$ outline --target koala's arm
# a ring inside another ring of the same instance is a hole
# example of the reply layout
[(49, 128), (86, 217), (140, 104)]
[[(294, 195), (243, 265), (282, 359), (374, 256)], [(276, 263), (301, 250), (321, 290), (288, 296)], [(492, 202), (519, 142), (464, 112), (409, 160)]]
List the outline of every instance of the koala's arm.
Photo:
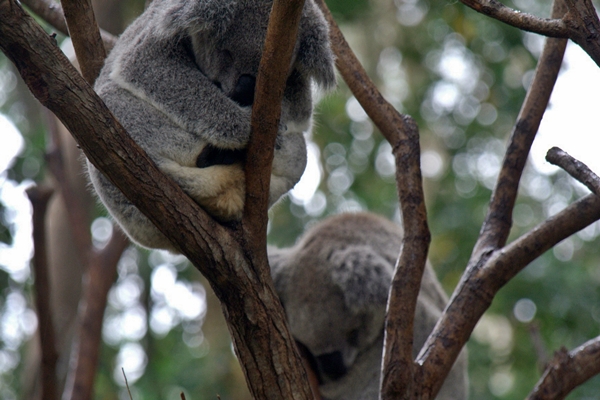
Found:
[(229, 98), (201, 72), (194, 61), (188, 37), (160, 37), (160, 30), (152, 26), (152, 21), (142, 20), (136, 21), (136, 28), (128, 30), (112, 53), (96, 87), (100, 95), (113, 84), (129, 91), (136, 97), (148, 103), (157, 110), (165, 114), (174, 124), (216, 147), (228, 149), (237, 149), (245, 147), (249, 137), (251, 108), (241, 107)]

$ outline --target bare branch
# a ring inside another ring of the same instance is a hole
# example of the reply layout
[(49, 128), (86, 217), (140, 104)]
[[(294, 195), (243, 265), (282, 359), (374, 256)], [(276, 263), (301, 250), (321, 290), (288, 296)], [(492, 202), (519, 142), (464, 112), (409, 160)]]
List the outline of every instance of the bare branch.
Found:
[(58, 353), (56, 348), (55, 333), (50, 306), (50, 296), (51, 291), (48, 273), (47, 251), (45, 229), (45, 219), (48, 202), (53, 194), (53, 189), (46, 187), (34, 187), (26, 190), (33, 209), (33, 236), (34, 248), (33, 265), (35, 277), (35, 297), (38, 322), (38, 330), (42, 354), (41, 361), (42, 400), (54, 400), (58, 398), (56, 367), (58, 359)]
[(103, 44), (92, 6), (91, 0), (62, 0), (65, 17), (78, 61), (84, 78), (92, 85), (99, 74), (106, 57), (106, 51)]
[(271, 171), (275, 142), (278, 131), (283, 94), (295, 45), (299, 22), (301, 17), (304, 0), (283, 1), (275, 0), (269, 20), (263, 53), (257, 77), (255, 99), (252, 109), (252, 117), (251, 121), (252, 131), (248, 145), (245, 174), (246, 194), (242, 224), (245, 237), (249, 240), (249, 248), (269, 276), (266, 251), (267, 214)]
[[(22, 3), (26, 5), (32, 11), (47, 22), (61, 33), (68, 36), (69, 34), (63, 11), (61, 5), (51, 0), (22, 0)], [(113, 48), (116, 42), (116, 37), (109, 33), (101, 29), (100, 32), (104, 46), (107, 52)]]
[(556, 352), (552, 360), (547, 367), (545, 372), (538, 382), (533, 390), (527, 398), (527, 400), (560, 400), (565, 398), (572, 390), (600, 372), (600, 337), (597, 337), (568, 353), (564, 348)]
[(392, 283), (388, 302), (381, 384), (382, 399), (395, 399), (408, 394), (414, 381), (415, 367), (412, 356), (413, 327), (416, 302), (425, 265), (430, 238), (425, 207), (420, 166), (420, 157), (419, 134), (417, 126), (412, 118), (401, 114), (384, 98), (368, 76), (341, 33), (331, 14), (322, 0), (317, 0), (329, 23), (332, 46), (337, 58), (336, 64), (345, 81), (369, 116), (392, 146), (396, 161), (396, 178), (403, 219), (404, 231), (403, 245)]
[(515, 10), (508, 7), (496, 0), (461, 0), (461, 2), (476, 11), (483, 14), (520, 29), (540, 34), (551, 37), (564, 38), (569, 37), (569, 33), (565, 22), (560, 19), (553, 19), (539, 18), (532, 15)]
[(574, 178), (586, 186), (596, 195), (600, 195), (600, 179), (587, 165), (571, 156), (558, 147), (553, 147), (547, 152), (546, 159), (549, 162), (562, 168)]
[(563, 19), (569, 29), (569, 38), (579, 45), (600, 67), (600, 21), (591, 0), (565, 0), (569, 10), (568, 14)]
[[(490, 207), (464, 276), (455, 291), (447, 308), (417, 358), (417, 363), (422, 365), (425, 382), (435, 382), (431, 392), (424, 398), (434, 398), (441, 386), (446, 375), (471, 333), (473, 328), (500, 288), (519, 271), (554, 244), (587, 225), (595, 220), (594, 205), (586, 205), (593, 215), (581, 216), (582, 225), (575, 231), (556, 225), (569, 223), (574, 221), (557, 221), (552, 217), (538, 228), (503, 249), (512, 225), (512, 213), (522, 172), (559, 71), (566, 46), (566, 39), (548, 38), (541, 55), (533, 82), (528, 92), (512, 134), (492, 197)], [(564, 5), (558, 0), (554, 3), (552, 16), (556, 18), (564, 14)], [(540, 229), (548, 226), (556, 231), (550, 232)], [(554, 236), (559, 233), (560, 240), (553, 241)], [(528, 248), (524, 253), (515, 249)], [(511, 262), (504, 261), (510, 254)], [(440, 380), (440, 370), (443, 374)]]
[[(566, 39), (551, 39), (547, 40), (540, 58), (533, 81), (522, 106), (511, 136), (499, 175), (492, 195), (491, 202), (476, 245), (471, 258), (472, 262), (481, 256), (482, 252), (502, 247), (506, 243), (512, 224), (512, 211), (514, 206), (523, 169), (530, 151), (531, 146), (536, 135), (542, 118), (546, 109), (560, 69), (566, 46)], [(555, 1), (552, 16), (557, 17), (563, 14), (565, 8), (561, 0)]]
[[(487, 309), (498, 291), (512, 278), (532, 261), (564, 239), (600, 219), (600, 198), (594, 195), (589, 195), (572, 204), (501, 250), (484, 254), (476, 265), (470, 266), (469, 274), (465, 276), (454, 293), (447, 308), (417, 359), (417, 363), (422, 363), (425, 374), (437, 374), (440, 365), (453, 364), (464, 344), (468, 339), (476, 323)], [(444, 342), (436, 341), (436, 337), (453, 338)], [(436, 391), (428, 398), (434, 398)]]

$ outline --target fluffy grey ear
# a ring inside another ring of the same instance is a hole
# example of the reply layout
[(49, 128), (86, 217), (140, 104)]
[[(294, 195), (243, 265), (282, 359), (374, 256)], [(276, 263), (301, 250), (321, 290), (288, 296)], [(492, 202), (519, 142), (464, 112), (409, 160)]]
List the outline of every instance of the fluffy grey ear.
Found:
[(193, 1), (185, 0), (155, 0), (151, 5), (156, 11), (160, 19), (160, 28), (164, 31), (167, 36), (178, 36), (186, 33), (198, 33), (202, 31), (209, 32), (213, 34), (217, 37), (223, 34), (228, 27), (234, 15), (238, 2), (235, 0), (197, 0)]
[(330, 261), (333, 267), (331, 272), (333, 282), (337, 284), (343, 292), (346, 305), (355, 313), (360, 313), (373, 308), (379, 308), (386, 304), (394, 267), (388, 261), (372, 250), (371, 246), (355, 246), (334, 252), (331, 256)]
[(335, 58), (331, 49), (329, 38), (329, 31), (328, 24), (317, 5), (311, 0), (307, 0), (305, 4), (302, 17), (300, 22), (298, 44), (298, 50), (296, 62), (301, 73), (314, 79), (315, 83), (324, 89), (330, 89), (334, 87), (336, 83), (334, 64)]

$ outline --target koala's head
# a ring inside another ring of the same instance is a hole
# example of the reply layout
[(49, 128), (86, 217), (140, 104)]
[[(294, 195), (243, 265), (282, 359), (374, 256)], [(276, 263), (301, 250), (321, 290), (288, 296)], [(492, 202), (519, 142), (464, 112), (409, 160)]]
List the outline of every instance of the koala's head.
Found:
[[(243, 107), (252, 106), (254, 98), (254, 89), (266, 33), (272, 0), (202, 0), (198, 1), (174, 1), (169, 12), (166, 12), (165, 25), (172, 29), (184, 29), (185, 34), (190, 38), (196, 63), (202, 72), (229, 97)], [(321, 12), (312, 0), (307, 0), (303, 9), (296, 46), (282, 105), (282, 123), (294, 123), (308, 126), (312, 111), (311, 90), (311, 81), (324, 88), (331, 88), (335, 83), (333, 57), (328, 38), (328, 26)]]
[(384, 321), (386, 301), (394, 266), (366, 246), (356, 246), (336, 247), (337, 243), (332, 244), (325, 238), (309, 237), (290, 250), (280, 250), (270, 249), (269, 255), (275, 286), (284, 306), (292, 334), (296, 340), (306, 347), (310, 355), (312, 365), (321, 383), (336, 381), (346, 375), (360, 353), (380, 344)]

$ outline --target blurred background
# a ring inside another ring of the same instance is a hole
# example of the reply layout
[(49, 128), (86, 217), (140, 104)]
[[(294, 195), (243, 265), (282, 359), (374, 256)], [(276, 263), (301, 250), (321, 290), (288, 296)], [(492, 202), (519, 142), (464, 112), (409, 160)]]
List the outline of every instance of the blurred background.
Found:
[[(328, 4), (355, 52), (384, 95), (398, 110), (414, 117), (420, 127), (423, 172), (432, 240), (430, 258), (446, 291), (450, 294), (461, 276), (481, 226), (509, 135), (531, 79), (545, 39), (502, 24), (477, 13), (456, 2), (436, 3), (424, 0), (328, 0)], [(247, 389), (234, 356), (218, 302), (198, 272), (182, 257), (130, 247), (119, 262), (117, 281), (111, 291), (104, 321), (102, 353), (95, 391), (97, 399), (127, 399), (121, 368), (125, 370), (134, 399), (178, 399), (182, 390), (188, 399), (248, 399)], [(571, 349), (600, 334), (600, 271), (598, 238), (600, 226), (597, 222), (544, 254), (504, 287), (478, 325), (469, 342), (471, 399), (522, 399), (533, 388), (547, 359), (562, 346)], [(37, 321), (33, 307), (31, 209), (23, 190), (36, 182), (53, 182), (44, 160), (54, 119), (30, 94), (10, 62), (0, 54), (0, 334), (0, 399), (31, 398), (35, 386)], [(309, 162), (305, 175), (294, 191), (270, 211), (269, 242), (279, 247), (292, 245), (307, 227), (329, 215), (347, 211), (369, 210), (400, 222), (391, 150), (341, 79), (336, 91), (323, 97), (317, 107), (314, 130), (308, 138)], [(577, 47), (570, 44), (561, 75), (523, 177), (510, 241), (529, 230), (588, 191), (544, 160), (545, 151), (556, 144), (600, 173), (600, 160), (589, 143), (598, 130), (597, 103), (592, 96), (600, 91), (600, 75), (594, 63)], [(54, 315), (64, 373), (81, 286), (82, 266), (75, 255), (60, 196), (55, 194), (48, 216)], [(80, 170), (81, 160), (67, 133), (63, 132), (63, 146), (73, 184), (90, 209), (94, 244), (102, 249), (112, 233), (111, 223), (91, 195)], [(116, 35), (143, 10), (144, 0), (98, 0), (96, 13), (102, 27)], [(516, 0), (504, 4), (543, 17), (549, 16), (550, 1)], [(600, 379), (596, 377), (572, 393), (568, 399), (593, 399), (600, 393)], [(72, 54), (69, 38), (57, 35), (58, 43), (68, 56)], [(55, 30), (40, 21), (49, 33)]]

